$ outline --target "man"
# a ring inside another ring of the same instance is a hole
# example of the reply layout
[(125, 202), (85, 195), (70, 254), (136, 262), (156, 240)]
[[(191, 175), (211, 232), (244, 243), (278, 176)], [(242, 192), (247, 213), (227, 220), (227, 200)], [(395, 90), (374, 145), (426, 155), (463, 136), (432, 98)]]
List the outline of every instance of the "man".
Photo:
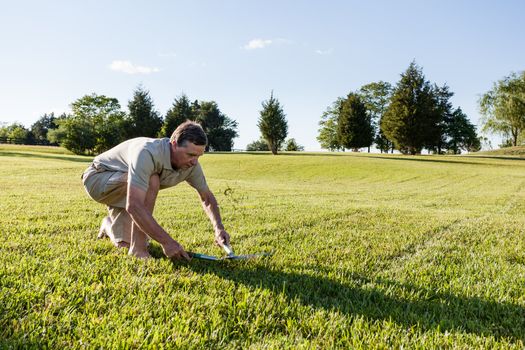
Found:
[(190, 256), (179, 243), (172, 238), (156, 221), (152, 215), (158, 191), (186, 181), (198, 191), (204, 209), (214, 228), (216, 243), (221, 246), (230, 244), (230, 238), (222, 223), (217, 202), (213, 194), (208, 187), (198, 159), (204, 152), (207, 142), (207, 137), (201, 126), (194, 122), (186, 121), (175, 130), (170, 138), (155, 139), (142, 137), (128, 140), (97, 156), (82, 176), (83, 183), (89, 196), (96, 201), (107, 205), (109, 215), (103, 219), (98, 238), (107, 235), (116, 247), (129, 247), (129, 254), (141, 258), (150, 257), (148, 250), (148, 236), (161, 244), (164, 254), (169, 258), (190, 260)]

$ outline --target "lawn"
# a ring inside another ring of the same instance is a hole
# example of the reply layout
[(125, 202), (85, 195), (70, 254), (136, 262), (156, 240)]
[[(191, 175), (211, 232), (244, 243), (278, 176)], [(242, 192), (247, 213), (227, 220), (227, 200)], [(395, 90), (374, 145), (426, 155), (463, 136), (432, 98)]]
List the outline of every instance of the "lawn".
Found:
[[(515, 157), (426, 156), (335, 153), (294, 153), (279, 155), (238, 153), (205, 155), (200, 159), (210, 186), (221, 205), (222, 217), (236, 253), (250, 253), (274, 250), (273, 258), (249, 261), (177, 263), (166, 259), (157, 243), (150, 246), (154, 258), (145, 261), (126, 256), (126, 251), (113, 248), (108, 240), (95, 240), (99, 224), (106, 212), (104, 207), (88, 199), (79, 178), (91, 159), (52, 149), (0, 145), (0, 348), (204, 348), (208, 349), (447, 348), (521, 348), (525, 347), (525, 162)], [(162, 226), (188, 250), (220, 256), (221, 250), (212, 244), (212, 230), (195, 193), (186, 183), (160, 192), (154, 215)]]

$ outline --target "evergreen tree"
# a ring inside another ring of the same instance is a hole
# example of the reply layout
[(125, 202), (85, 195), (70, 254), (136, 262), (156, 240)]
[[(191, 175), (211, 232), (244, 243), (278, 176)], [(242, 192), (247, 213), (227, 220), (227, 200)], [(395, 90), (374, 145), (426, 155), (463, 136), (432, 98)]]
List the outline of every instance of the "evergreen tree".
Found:
[(160, 136), (163, 137), (170, 137), (175, 129), (181, 124), (187, 120), (194, 120), (195, 118), (193, 115), (192, 107), (190, 101), (186, 95), (182, 94), (181, 96), (175, 99), (171, 108), (167, 112), (165, 116)]
[(208, 137), (208, 144), (206, 147), (206, 151), (212, 150), (215, 151), (229, 151), (233, 148), (234, 138), (238, 136), (237, 130), (237, 122), (231, 119), (220, 111), (219, 107), (215, 101), (202, 101), (199, 103), (195, 101), (192, 109), (195, 117), (195, 121), (201, 124)]
[(339, 143), (346, 148), (356, 150), (363, 147), (368, 147), (373, 143), (374, 137), (374, 132), (370, 116), (367, 112), (365, 105), (357, 93), (350, 93), (342, 103), (340, 107), (337, 132)]
[(426, 81), (421, 68), (417, 66), (414, 61), (402, 75), (393, 93), (390, 104), (385, 113), (381, 121), (380, 127), (385, 136), (394, 143), (395, 147), (403, 153), (415, 154), (420, 153), (424, 146), (434, 146), (438, 144), (437, 138), (441, 135), (439, 128), (439, 120), (437, 120), (439, 115), (436, 111), (436, 98), (430, 83)]
[(431, 98), (434, 100), (429, 102), (427, 118), (425, 118), (427, 125), (425, 128), (426, 132), (425, 148), (438, 154), (442, 153), (443, 149), (447, 147), (447, 137), (446, 132), (447, 124), (452, 117), (452, 106), (450, 99), (453, 95), (448, 86), (438, 87), (435, 84), (431, 90)]
[(127, 123), (127, 138), (131, 138), (143, 136), (146, 137), (157, 137), (163, 124), (162, 119), (157, 111), (155, 111), (153, 102), (149, 94), (149, 91), (145, 90), (141, 85), (134, 92), (133, 99), (129, 101), (128, 105), (129, 113)]
[(475, 126), (471, 124), (466, 115), (462, 112), (461, 108), (457, 108), (447, 120), (445, 129), (447, 140), (446, 139), (448, 151), (454, 154), (461, 154), (461, 148), (470, 152), (480, 150), (480, 142), (475, 130)]
[(280, 104), (280, 103), (273, 95), (273, 90), (271, 93), (270, 99), (262, 102), (263, 109), (260, 111), (260, 115), (257, 126), (258, 126), (262, 136), (266, 141), (270, 150), (275, 156), (286, 138), (288, 133), (288, 126), (283, 109)]

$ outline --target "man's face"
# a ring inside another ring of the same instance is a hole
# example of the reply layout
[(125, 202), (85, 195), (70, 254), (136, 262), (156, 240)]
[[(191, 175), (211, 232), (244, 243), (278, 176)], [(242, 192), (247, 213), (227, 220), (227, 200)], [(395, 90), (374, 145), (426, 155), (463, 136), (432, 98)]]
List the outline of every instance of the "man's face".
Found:
[(171, 153), (171, 161), (172, 165), (175, 169), (179, 169), (184, 170), (194, 166), (198, 163), (198, 158), (203, 155), (205, 149), (205, 145), (199, 146), (187, 141), (183, 146), (177, 146), (174, 141), (171, 145), (172, 152)]

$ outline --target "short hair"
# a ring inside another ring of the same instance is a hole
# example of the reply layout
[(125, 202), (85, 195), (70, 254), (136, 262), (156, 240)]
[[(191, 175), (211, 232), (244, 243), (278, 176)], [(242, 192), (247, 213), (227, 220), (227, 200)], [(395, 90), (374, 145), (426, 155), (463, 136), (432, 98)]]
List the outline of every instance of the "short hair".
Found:
[(172, 134), (170, 138), (170, 142), (176, 142), (177, 146), (182, 146), (183, 148), (188, 141), (196, 145), (202, 146), (206, 146), (208, 141), (207, 137), (201, 125), (193, 121), (187, 120), (178, 126)]

